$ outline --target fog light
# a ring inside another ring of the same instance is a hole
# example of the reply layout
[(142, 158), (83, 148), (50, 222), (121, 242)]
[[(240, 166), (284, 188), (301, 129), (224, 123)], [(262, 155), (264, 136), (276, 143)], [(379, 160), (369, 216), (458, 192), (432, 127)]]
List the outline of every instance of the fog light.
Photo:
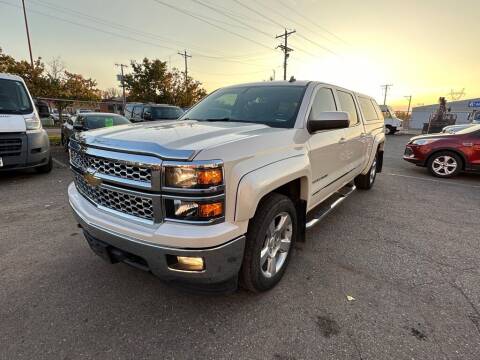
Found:
[(199, 257), (175, 256), (167, 255), (168, 264), (171, 269), (185, 271), (194, 271), (199, 272), (205, 270), (204, 262), (203, 258)]

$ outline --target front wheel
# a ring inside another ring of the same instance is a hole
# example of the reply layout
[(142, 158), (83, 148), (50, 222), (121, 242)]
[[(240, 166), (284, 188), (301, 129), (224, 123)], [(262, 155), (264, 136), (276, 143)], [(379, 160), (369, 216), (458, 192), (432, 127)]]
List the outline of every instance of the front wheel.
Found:
[(387, 125), (385, 129), (386, 136), (387, 135), (394, 135), (396, 131), (396, 127), (390, 126), (392, 125)]
[(45, 173), (50, 173), (53, 167), (53, 162), (51, 154), (48, 161), (45, 165), (43, 165), (35, 168), (35, 169), (37, 172), (38, 173), (44, 174)]
[(431, 156), (428, 161), (427, 166), (429, 170), (434, 176), (442, 178), (446, 178), (453, 177), (459, 174), (462, 168), (462, 159), (456, 154), (452, 152), (448, 151), (442, 151)]
[(250, 222), (247, 234), (247, 239), (244, 258), (241, 271), (241, 282), (244, 287), (253, 292), (259, 292), (268, 290), (274, 287), (281, 279), (286, 269), (297, 234), (297, 216), (295, 207), (292, 201), (287, 196), (275, 193), (272, 193), (262, 200), (258, 207), (254, 217)]

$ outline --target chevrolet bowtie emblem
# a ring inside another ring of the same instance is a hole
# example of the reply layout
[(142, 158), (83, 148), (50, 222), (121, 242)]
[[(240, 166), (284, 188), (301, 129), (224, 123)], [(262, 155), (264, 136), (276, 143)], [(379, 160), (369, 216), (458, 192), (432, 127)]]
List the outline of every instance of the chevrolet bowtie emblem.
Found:
[(97, 187), (101, 185), (102, 184), (102, 180), (99, 177), (95, 176), (95, 171), (91, 171), (87, 170), (87, 171), (83, 176), (86, 183), (92, 187)]

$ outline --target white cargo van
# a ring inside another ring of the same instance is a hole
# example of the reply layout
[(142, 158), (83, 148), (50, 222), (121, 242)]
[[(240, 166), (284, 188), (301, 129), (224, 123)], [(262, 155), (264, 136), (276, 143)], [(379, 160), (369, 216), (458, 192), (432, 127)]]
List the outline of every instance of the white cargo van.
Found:
[(22, 78), (15, 75), (0, 73), (0, 171), (4, 171), (28, 168), (34, 168), (39, 172), (43, 173), (50, 172), (52, 168), (52, 162), (48, 136), (42, 125), (31, 96)]
[(393, 135), (398, 131), (403, 129), (403, 120), (399, 119), (395, 114), (395, 113), (392, 109), (392, 108), (386, 105), (380, 105), (380, 108), (382, 112), (384, 117), (385, 129), (385, 133), (388, 135)]

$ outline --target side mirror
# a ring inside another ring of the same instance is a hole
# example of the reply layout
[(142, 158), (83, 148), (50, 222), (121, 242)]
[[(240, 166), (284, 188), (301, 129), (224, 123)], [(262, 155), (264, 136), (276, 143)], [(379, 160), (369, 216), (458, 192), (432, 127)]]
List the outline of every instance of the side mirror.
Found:
[(328, 130), (337, 129), (348, 128), (350, 124), (350, 116), (348, 112), (338, 111), (329, 111), (325, 112), (321, 112), (315, 119), (309, 119), (307, 124), (307, 128), (310, 133), (314, 133), (323, 130)]

